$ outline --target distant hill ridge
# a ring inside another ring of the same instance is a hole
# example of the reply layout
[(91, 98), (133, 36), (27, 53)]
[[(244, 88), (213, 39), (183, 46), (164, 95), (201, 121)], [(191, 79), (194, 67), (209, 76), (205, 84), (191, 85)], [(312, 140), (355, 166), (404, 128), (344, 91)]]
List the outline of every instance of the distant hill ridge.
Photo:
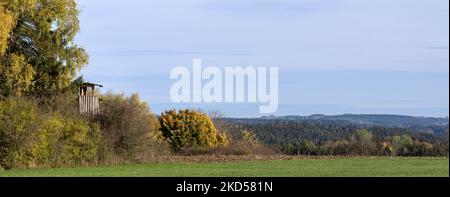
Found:
[(448, 117), (443, 118), (441, 117), (425, 117), (411, 116), (401, 115), (379, 114), (354, 114), (332, 115), (314, 114), (309, 116), (264, 116), (259, 119), (266, 120), (288, 120), (292, 121), (301, 120), (313, 120), (336, 121), (345, 121), (356, 124), (373, 125), (385, 126), (390, 127), (418, 127), (441, 126), (449, 126), (449, 121)]

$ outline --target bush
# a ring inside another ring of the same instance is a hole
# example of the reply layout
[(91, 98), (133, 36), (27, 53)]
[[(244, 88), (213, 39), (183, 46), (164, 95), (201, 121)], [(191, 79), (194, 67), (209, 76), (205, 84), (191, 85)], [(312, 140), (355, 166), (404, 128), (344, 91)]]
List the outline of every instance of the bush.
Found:
[(95, 124), (91, 125), (89, 122), (82, 119), (75, 119), (77, 118), (68, 119), (57, 115), (53, 115), (47, 120), (43, 124), (38, 133), (42, 142), (41, 144), (47, 145), (48, 149), (49, 155), (46, 159), (48, 160), (52, 167), (68, 165), (76, 165), (92, 163), (96, 161), (100, 141), (101, 139), (99, 126)]
[(104, 140), (100, 159), (105, 162), (120, 162), (123, 160), (135, 160), (144, 161), (157, 155), (165, 154), (169, 152), (167, 145), (161, 140), (161, 134), (158, 130), (158, 123), (156, 117), (150, 110), (147, 103), (141, 101), (137, 94), (127, 97), (122, 94), (107, 93), (101, 97), (102, 100), (100, 108), (100, 113), (97, 120), (100, 124)]
[(40, 110), (45, 113), (56, 113), (62, 115), (60, 116), (69, 117), (75, 117), (79, 116), (79, 112), (77, 94), (70, 91), (65, 92), (57, 94), (49, 98), (42, 97), (36, 100), (39, 106), (39, 110)]
[(80, 164), (92, 162), (96, 159), (98, 146), (100, 139), (99, 127), (90, 123), (81, 117), (64, 117), (57, 114), (48, 114), (40, 111), (35, 101), (29, 99), (19, 98), (9, 98), (0, 102), (0, 165), (7, 169), (12, 168), (21, 167), (26, 168), (50, 166), (54, 167), (59, 166)]
[(264, 144), (260, 142), (260, 141), (254, 132), (249, 130), (244, 129), (240, 131), (240, 134), (235, 136), (234, 140), (230, 143), (228, 147), (224, 148), (220, 148), (217, 152), (220, 152), (224, 154), (241, 155), (271, 155), (275, 154), (275, 151), (268, 147)]
[(374, 155), (377, 151), (377, 146), (374, 140), (373, 134), (367, 130), (365, 129), (359, 129), (355, 131), (355, 132), (352, 136), (351, 141), (353, 144), (352, 148), (352, 152), (357, 155), (363, 156)]
[(317, 148), (315, 144), (310, 140), (309, 140), (304, 139), (300, 141), (298, 150), (298, 154), (307, 155), (314, 155), (316, 154), (316, 150)]
[(209, 116), (204, 113), (187, 109), (178, 111), (172, 110), (162, 113), (159, 119), (160, 125), (160, 130), (162, 134), (168, 141), (171, 145), (172, 149), (177, 152), (184, 148), (189, 147), (210, 148), (228, 144), (228, 138), (226, 134), (218, 132)]
[(38, 140), (35, 135), (35, 133), (39, 128), (41, 121), (37, 114), (37, 107), (34, 103), (19, 99), (18, 100), (11, 98), (4, 101), (0, 101), (0, 162), (1, 166), (7, 169), (17, 166), (34, 166), (36, 161), (33, 157), (32, 152), (29, 151), (31, 147), (36, 145)]
[(194, 147), (190, 146), (181, 148), (178, 154), (187, 155), (237, 155), (241, 156), (256, 155), (272, 155), (277, 154), (275, 150), (260, 142), (254, 133), (254, 132), (247, 130), (242, 130), (240, 135), (232, 140), (228, 140), (229, 142), (225, 145), (219, 145), (215, 147), (210, 148), (200, 147)]

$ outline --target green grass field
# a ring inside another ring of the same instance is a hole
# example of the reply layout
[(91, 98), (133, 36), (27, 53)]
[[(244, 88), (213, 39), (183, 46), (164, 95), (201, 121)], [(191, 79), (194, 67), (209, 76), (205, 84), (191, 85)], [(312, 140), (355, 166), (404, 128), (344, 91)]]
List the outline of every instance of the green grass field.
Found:
[(449, 158), (326, 158), (318, 159), (310, 158), (308, 159), (280, 160), (266, 161), (247, 161), (215, 163), (190, 163), (176, 162), (130, 165), (95, 167), (71, 168), (45, 169), (18, 169), (6, 171), (4, 170), (0, 171), (0, 176), (49, 176), (53, 177), (58, 176), (86, 176), (90, 177), (105, 176), (119, 177), (126, 176), (173, 177), (207, 177), (211, 176), (228, 177), (253, 177), (257, 176), (270, 177), (354, 177), (376, 176), (378, 177), (401, 176), (436, 176), (449, 177)]

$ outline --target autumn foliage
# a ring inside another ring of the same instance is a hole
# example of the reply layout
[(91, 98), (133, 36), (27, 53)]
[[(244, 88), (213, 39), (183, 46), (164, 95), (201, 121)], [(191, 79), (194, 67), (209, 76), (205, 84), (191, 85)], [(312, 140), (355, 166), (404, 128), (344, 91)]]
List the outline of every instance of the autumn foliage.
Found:
[(229, 140), (226, 134), (219, 132), (208, 115), (198, 111), (186, 109), (178, 111), (172, 110), (162, 113), (159, 119), (160, 125), (160, 130), (162, 133), (163, 137), (167, 139), (171, 145), (174, 151), (178, 151), (186, 147), (194, 147), (209, 148), (221, 145), (227, 145)]

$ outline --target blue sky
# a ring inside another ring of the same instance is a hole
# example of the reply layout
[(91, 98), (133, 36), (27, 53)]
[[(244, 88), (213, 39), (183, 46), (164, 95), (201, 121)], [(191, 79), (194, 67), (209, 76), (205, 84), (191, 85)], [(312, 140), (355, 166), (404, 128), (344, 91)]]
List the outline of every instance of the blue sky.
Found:
[(363, 1), (345, 0), (208, 0), (166, 0), (162, 1), (134, 0), (77, 0), (81, 9), (81, 31), (77, 38), (77, 43), (86, 48), (90, 55), (90, 64), (80, 72), (87, 80), (105, 85), (103, 91), (111, 90), (128, 94), (136, 92), (147, 101), (156, 113), (175, 107), (194, 107), (224, 112), (228, 116), (261, 116), (254, 105), (190, 104), (177, 105), (170, 102), (169, 88), (175, 82), (169, 78), (170, 69), (177, 66), (192, 66), (192, 58), (202, 58), (204, 66), (279, 66), (279, 92), (280, 107), (276, 115), (305, 115), (317, 113), (331, 114), (362, 113), (402, 114), (424, 116), (448, 116), (449, 112), (449, 25), (449, 0), (367, 0)]

